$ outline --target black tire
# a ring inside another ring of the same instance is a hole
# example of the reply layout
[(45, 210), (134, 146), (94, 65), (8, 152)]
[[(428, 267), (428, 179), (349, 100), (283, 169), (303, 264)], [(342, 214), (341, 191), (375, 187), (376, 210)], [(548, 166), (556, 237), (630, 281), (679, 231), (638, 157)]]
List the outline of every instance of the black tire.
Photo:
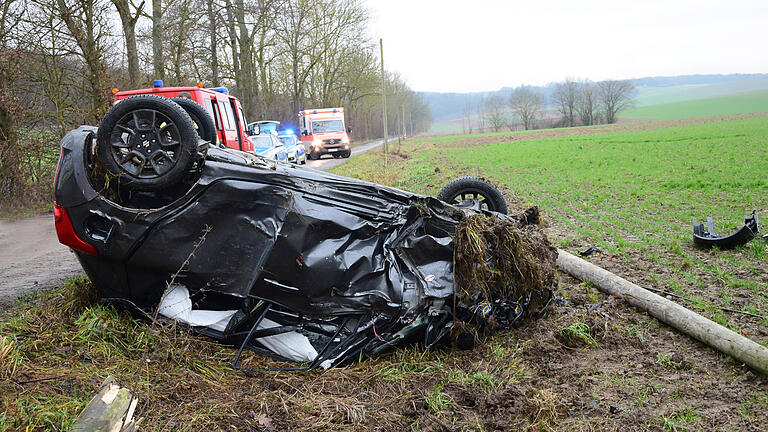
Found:
[[(479, 177), (461, 177), (450, 182), (440, 190), (437, 198), (450, 204), (458, 206), (474, 206), (479, 201), (480, 208), (504, 214), (508, 212), (507, 205), (500, 191), (491, 183)], [(471, 205), (468, 201), (474, 201)]]
[(127, 98), (117, 103), (106, 113), (99, 126), (97, 133), (97, 156), (106, 170), (120, 178), (120, 184), (138, 190), (160, 190), (176, 184), (185, 179), (197, 159), (198, 151), (198, 137), (193, 121), (184, 109), (175, 102), (157, 95), (145, 94)]
[(343, 158), (349, 158), (351, 155), (351, 150), (349, 150), (345, 155), (344, 153)]
[(173, 97), (175, 98), (170, 98), (184, 109), (190, 117), (195, 125), (199, 137), (211, 144), (216, 144), (216, 129), (212, 118), (202, 105), (191, 99), (184, 97)]

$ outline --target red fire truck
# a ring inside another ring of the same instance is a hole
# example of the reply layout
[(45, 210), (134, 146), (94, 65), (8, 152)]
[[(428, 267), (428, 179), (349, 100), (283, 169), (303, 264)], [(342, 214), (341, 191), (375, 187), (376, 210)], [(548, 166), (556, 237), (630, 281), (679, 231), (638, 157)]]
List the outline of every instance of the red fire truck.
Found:
[(253, 151), (254, 147), (246, 132), (246, 123), (242, 107), (238, 99), (230, 95), (226, 87), (204, 88), (201, 81), (198, 86), (170, 87), (164, 87), (162, 80), (155, 80), (153, 88), (123, 91), (113, 90), (115, 102), (140, 94), (153, 94), (167, 98), (171, 98), (185, 109), (195, 123), (197, 127), (201, 127), (204, 123), (196, 119), (195, 112), (202, 107), (213, 120), (215, 131), (199, 130), (200, 136), (209, 141), (227, 147), (245, 151)]
[(349, 129), (344, 126), (344, 108), (324, 108), (322, 109), (307, 109), (298, 112), (299, 128), (302, 142), (307, 150), (307, 158), (312, 159), (318, 159), (325, 154), (329, 154), (336, 158), (348, 158), (351, 154), (350, 143), (348, 135)]

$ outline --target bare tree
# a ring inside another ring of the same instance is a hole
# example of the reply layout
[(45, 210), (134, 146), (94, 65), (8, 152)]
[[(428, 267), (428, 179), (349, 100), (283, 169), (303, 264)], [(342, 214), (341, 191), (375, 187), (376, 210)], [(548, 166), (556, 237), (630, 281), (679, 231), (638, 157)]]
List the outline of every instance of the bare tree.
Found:
[(107, 7), (101, 0), (56, 0), (56, 9), (58, 13), (58, 17), (64, 24), (68, 34), (77, 49), (73, 52), (81, 57), (86, 67), (85, 79), (87, 84), (87, 92), (90, 98), (90, 108), (85, 120), (90, 121), (99, 119), (106, 110), (109, 104), (104, 80), (107, 68), (105, 61), (105, 55), (108, 32), (108, 20)]
[(478, 133), (483, 133), (486, 127), (485, 113), (486, 105), (486, 99), (484, 95), (481, 95), (476, 107), (477, 116), (478, 122)]
[(504, 111), (505, 105), (503, 98), (499, 95), (494, 95), (485, 100), (485, 111), (484, 115), (485, 119), (494, 132), (498, 132), (504, 125), (507, 119), (506, 113)]
[(583, 80), (579, 85), (575, 107), (576, 112), (578, 113), (581, 123), (586, 126), (596, 124), (596, 111), (598, 110), (599, 100), (599, 88), (588, 80)]
[(598, 83), (599, 91), (599, 96), (605, 115), (605, 121), (608, 123), (616, 123), (616, 113), (631, 106), (633, 102), (632, 96), (634, 91), (634, 85), (628, 80), (607, 80)]
[(564, 82), (556, 84), (552, 97), (554, 102), (563, 116), (565, 120), (566, 125), (570, 127), (574, 126), (574, 116), (578, 90), (578, 84), (573, 78), (567, 78)]
[(523, 124), (525, 130), (531, 129), (533, 124), (542, 108), (544, 102), (542, 95), (528, 88), (522, 87), (515, 90), (511, 95), (509, 101), (509, 105), (512, 110), (520, 119)]
[(136, 39), (136, 33), (135, 28), (138, 20), (142, 13), (145, 2), (143, 0), (138, 6), (134, 8), (135, 13), (131, 11), (131, 4), (130, 0), (111, 0), (118, 12), (122, 24), (128, 67), (128, 83), (131, 87), (135, 87), (139, 80), (139, 60)]
[(466, 102), (463, 113), (464, 115), (464, 129), (468, 134), (472, 134), (472, 124), (471, 120), (472, 114), (472, 105), (470, 100), (468, 99)]
[(4, 0), (0, 6), (0, 48), (7, 48), (10, 44), (10, 40), (14, 30), (21, 23), (22, 19), (21, 15), (23, 10), (27, 6), (20, 0)]

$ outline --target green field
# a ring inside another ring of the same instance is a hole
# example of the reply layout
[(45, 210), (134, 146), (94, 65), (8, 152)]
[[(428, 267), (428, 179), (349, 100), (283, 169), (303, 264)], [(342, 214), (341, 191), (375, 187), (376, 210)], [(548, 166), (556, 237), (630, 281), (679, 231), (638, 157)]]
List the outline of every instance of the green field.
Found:
[(461, 133), (462, 129), (460, 125), (456, 123), (448, 122), (435, 122), (430, 125), (429, 133), (438, 133), (442, 134), (453, 133)]
[(640, 106), (620, 112), (620, 118), (672, 119), (692, 118), (712, 116), (720, 116), (759, 112), (768, 112), (768, 91), (756, 91), (725, 96), (669, 103)]
[(753, 92), (768, 91), (768, 77), (759, 77), (712, 84), (697, 84), (656, 87), (638, 87), (636, 95), (634, 99), (638, 107), (687, 101), (701, 99), (715, 98), (734, 95)]

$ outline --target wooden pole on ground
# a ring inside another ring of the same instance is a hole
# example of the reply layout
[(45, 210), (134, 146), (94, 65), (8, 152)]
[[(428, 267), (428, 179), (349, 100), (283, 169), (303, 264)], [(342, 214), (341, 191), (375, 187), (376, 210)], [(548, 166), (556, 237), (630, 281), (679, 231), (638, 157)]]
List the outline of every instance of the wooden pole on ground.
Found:
[(593, 283), (602, 291), (610, 295), (619, 296), (632, 305), (676, 329), (738, 360), (763, 373), (768, 375), (768, 349), (757, 343), (714, 322), (676, 303), (649, 291), (591, 263), (562, 250), (558, 250), (557, 266), (577, 279)]

